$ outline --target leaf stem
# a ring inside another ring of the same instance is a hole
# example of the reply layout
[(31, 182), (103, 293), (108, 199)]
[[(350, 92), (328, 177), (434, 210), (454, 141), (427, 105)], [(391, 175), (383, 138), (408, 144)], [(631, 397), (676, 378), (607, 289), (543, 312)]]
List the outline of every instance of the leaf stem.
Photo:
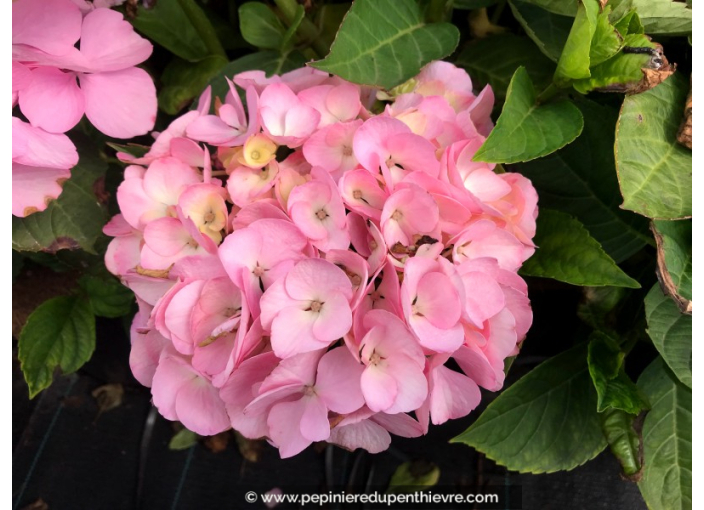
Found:
[(560, 89), (552, 82), (548, 87), (539, 94), (537, 98), (537, 103), (540, 104), (544, 103), (551, 99), (559, 93)]
[[(304, 16), (296, 32), (304, 41), (310, 44), (310, 46), (320, 58), (324, 57), (328, 52), (328, 48), (320, 37), (319, 31), (310, 19)], [(289, 26), (293, 23), (296, 17), (296, 12), (300, 5), (294, 0), (274, 0), (284, 19)]]
[(218, 55), (227, 58), (226, 52), (222, 46), (212, 25), (203, 11), (193, 0), (178, 0), (179, 4), (191, 23), (194, 27), (211, 55)]

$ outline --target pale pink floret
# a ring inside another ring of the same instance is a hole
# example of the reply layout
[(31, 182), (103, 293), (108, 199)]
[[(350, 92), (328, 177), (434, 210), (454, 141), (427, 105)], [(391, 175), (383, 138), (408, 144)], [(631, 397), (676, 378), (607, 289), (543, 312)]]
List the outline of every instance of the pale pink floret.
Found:
[(365, 367), (361, 380), (362, 391), (367, 405), (372, 411), (392, 414), (411, 411), (420, 407), (427, 395), (427, 383), (423, 371), (425, 361), (422, 350), (416, 339), (399, 318), (383, 310), (371, 310), (364, 316), (364, 326), (369, 330), (360, 342), (360, 360)]
[(322, 85), (305, 89), (298, 94), (299, 99), (305, 104), (316, 109), (320, 114), (320, 120), (318, 125), (318, 129), (340, 122), (345, 122), (350, 121), (356, 118), (360, 112), (361, 106), (359, 91), (359, 87), (350, 83), (344, 83), (336, 86), (330, 85)]
[(428, 236), (439, 240), (439, 210), (437, 204), (427, 192), (418, 186), (410, 184), (394, 192), (385, 203), (381, 217), (381, 229), (386, 243), (393, 252), (394, 246), (398, 244), (403, 247), (414, 246), (422, 236)]
[(259, 111), (263, 129), (266, 135), (279, 144), (293, 148), (301, 146), (317, 127), (321, 114), (315, 109), (304, 104), (285, 83), (275, 83), (267, 86), (261, 94)]
[(331, 174), (336, 182), (348, 171), (356, 167), (358, 163), (352, 149), (353, 140), (355, 132), (362, 124), (361, 119), (333, 124), (315, 132), (303, 145), (303, 154), (308, 162), (313, 166), (322, 167)]
[(462, 281), (451, 263), (441, 257), (437, 260), (421, 257), (415, 257), (407, 259), (404, 270), (404, 278), (401, 288), (401, 300), (406, 321), (417, 336), (422, 346), (430, 351), (451, 353), (463, 343), (464, 333), (460, 320), (465, 299)]
[(242, 207), (254, 202), (263, 198), (272, 198), (274, 194), (273, 189), (279, 173), (279, 164), (274, 160), (267, 165), (261, 168), (251, 168), (247, 166), (238, 166), (231, 172), (227, 182), (227, 189), (232, 202), (236, 205)]
[(288, 85), (295, 94), (310, 87), (313, 87), (321, 84), (329, 78), (329, 74), (307, 66), (283, 74), (282, 76), (275, 75), (267, 77), (265, 72), (257, 70), (247, 71), (235, 75), (233, 81), (239, 86), (244, 89), (253, 86), (259, 95), (269, 85), (275, 83), (284, 83)]
[(12, 121), (12, 215), (24, 217), (35, 212), (45, 210), (51, 200), (61, 195), (63, 182), (71, 176), (70, 169), (78, 163), (78, 155), (74, 146), (66, 135), (49, 133), (41, 129), (33, 127), (13, 116)]
[[(120, 13), (107, 9), (95, 9), (84, 17), (77, 32), (75, 19), (82, 20), (79, 8), (69, 0), (53, 0), (49, 9), (43, 1), (21, 0), (13, 4), (13, 60), (32, 66), (31, 79), (18, 92), (20, 108), (31, 124), (51, 132), (62, 133), (75, 126), (84, 113), (95, 127), (110, 137), (129, 138), (146, 133), (153, 127), (156, 116), (156, 92), (151, 78), (144, 70), (133, 67), (148, 58), (152, 50), (152, 44), (137, 34)], [(80, 35), (80, 50), (73, 46)]]
[(363, 169), (355, 169), (347, 172), (342, 176), (339, 182), (339, 189), (346, 206), (351, 210), (360, 215), (366, 218), (372, 219), (378, 222), (381, 218), (382, 210), (389, 195), (387, 191), (382, 188), (382, 183), (380, 178)]
[(349, 232), (352, 245), (357, 253), (366, 258), (369, 268), (370, 274), (376, 274), (382, 267), (386, 260), (387, 252), (387, 248), (381, 233), (374, 223), (354, 213), (347, 214)]
[(471, 105), (475, 97), (473, 93), (472, 81), (466, 71), (448, 62), (438, 61), (434, 61), (424, 67), (416, 78), (415, 92), (424, 96), (443, 96), (453, 108), (457, 111), (463, 110)]
[(413, 438), (421, 436), (424, 432), (421, 424), (407, 414), (401, 413), (393, 414), (375, 413), (365, 406), (361, 409), (345, 416), (331, 432), (328, 442), (335, 444), (351, 451), (361, 447), (370, 453), (379, 453), (385, 450), (390, 446), (391, 440), (389, 433), (403, 437)]
[(225, 202), (226, 190), (220, 186), (217, 180), (218, 184), (202, 183), (188, 186), (178, 198), (178, 211), (180, 216), (190, 219), (201, 233), (212, 239), (214, 243), (219, 244), (222, 239), (222, 231), (226, 229), (228, 216)]
[(140, 253), (143, 240), (143, 235), (141, 231), (135, 229), (126, 222), (121, 214), (117, 214), (107, 223), (103, 229), (104, 234), (114, 237), (108, 245), (105, 256), (105, 264), (108, 271), (117, 276), (121, 276), (132, 270), (140, 263), (141, 257)]
[(286, 358), (302, 353), (324, 348), (347, 333), (352, 325), (352, 314), (350, 304), (353, 297), (352, 284), (346, 274), (332, 263), (319, 259), (306, 259), (297, 263), (284, 278), (279, 279), (268, 288), (261, 299), (261, 319), (264, 329), (271, 332), (271, 344), (274, 351), (280, 358)]
[(491, 257), (497, 260), (501, 268), (516, 272), (525, 259), (525, 247), (514, 235), (498, 227), (494, 222), (487, 220), (479, 220), (473, 223), (451, 241), (453, 245), (453, 260), (457, 265), (465, 260), (486, 257)]

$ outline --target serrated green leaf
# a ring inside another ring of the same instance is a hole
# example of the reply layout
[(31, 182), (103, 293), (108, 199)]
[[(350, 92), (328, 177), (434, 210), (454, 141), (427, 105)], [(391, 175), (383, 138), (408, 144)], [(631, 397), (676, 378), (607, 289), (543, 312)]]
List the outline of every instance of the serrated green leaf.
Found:
[[(645, 34), (644, 28), (636, 11), (632, 10), (626, 13), (614, 22), (615, 27), (623, 37), (625, 37), (630, 34)], [(615, 19), (613, 11), (610, 15), (610, 19), (613, 21)]]
[(264, 49), (278, 49), (282, 47), (283, 38), (286, 30), (283, 24), (272, 10), (266, 4), (259, 2), (248, 2), (241, 5), (238, 10), (239, 16), (240, 31), (246, 41), (256, 47)]
[(536, 94), (530, 78), (524, 67), (519, 67), (515, 72), (508, 88), (505, 103), (496, 125), (484, 143), (474, 155), (473, 160), (497, 163), (514, 163), (532, 160), (552, 153), (573, 141), (581, 133), (583, 122), (581, 113), (571, 102), (564, 100), (536, 106)]
[(490, 84), (498, 101), (502, 101), (505, 97), (511, 79), (516, 68), (520, 66), (525, 67), (532, 82), (539, 91), (550, 84), (554, 70), (554, 64), (540, 52), (538, 48), (527, 38), (508, 33), (475, 40), (465, 47), (456, 59), (455, 64), (467, 70), (476, 89), (480, 89)]
[(168, 448), (171, 450), (182, 450), (187, 449), (191, 447), (197, 443), (198, 437), (196, 433), (184, 428), (173, 435), (169, 443)]
[(668, 275), (673, 288), (668, 290), (676, 295), (691, 303), (692, 298), (692, 220), (671, 221), (655, 220), (653, 226), (658, 248), (658, 263), (661, 273), (666, 272), (665, 279)]
[(204, 90), (210, 80), (220, 72), (227, 63), (227, 59), (218, 55), (210, 55), (195, 63), (191, 63), (175, 57), (166, 67), (161, 78), (164, 86), (160, 91), (158, 97), (159, 107), (168, 114), (175, 115)]
[(120, 317), (129, 313), (135, 300), (133, 292), (128, 288), (121, 284), (118, 280), (111, 276), (100, 277), (90, 275), (86, 275), (79, 280), (79, 284), (86, 293), (94, 314), (102, 317), (115, 318)]
[(29, 317), (21, 333), (18, 344), (18, 356), (24, 376), (29, 388), (30, 398), (34, 397), (37, 393), (51, 384), (55, 368), (60, 367), (64, 374), (73, 372), (82, 366), (91, 356), (95, 347), (95, 319), (88, 301), (77, 296), (59, 296), (51, 299), (41, 304)]
[(623, 472), (626, 476), (634, 476), (640, 471), (642, 466), (641, 457), (641, 440), (637, 433), (633, 427), (634, 416), (618, 409), (610, 409), (600, 414), (602, 429), (609, 445), (611, 451), (621, 464)]
[(19, 251), (44, 251), (55, 252), (61, 249), (82, 249), (94, 254), (94, 245), (102, 233), (102, 229), (107, 219), (106, 211), (97, 198), (94, 191), (94, 185), (105, 173), (107, 165), (100, 157), (95, 146), (83, 136), (71, 132), (71, 138), (77, 146), (80, 162), (71, 170), (71, 178), (64, 183), (62, 192), (58, 199), (51, 202), (46, 210), (32, 214), (24, 218), (12, 217), (12, 249)]
[(645, 419), (642, 432), (643, 436), (644, 464), (643, 475), (638, 486), (650, 510), (692, 509), (692, 397), (691, 390), (680, 383), (670, 371), (661, 358), (657, 358), (643, 373), (639, 379), (638, 385), (647, 395), (652, 403), (652, 408)]
[(459, 29), (450, 23), (424, 23), (418, 3), (413, 0), (356, 0), (345, 17), (328, 56), (309, 65), (318, 69), (332, 73), (352, 82), (389, 89), (415, 76), (423, 66), (431, 61), (445, 57), (453, 52), (459, 41)]
[(410, 461), (402, 464), (396, 469), (391, 478), (387, 492), (392, 494), (399, 493), (409, 493), (428, 489), (436, 485), (440, 476), (440, 469), (436, 464), (424, 461)]
[(468, 429), (450, 441), (464, 443), (475, 448), (499, 464), (520, 472), (541, 473), (573, 469), (598, 455), (606, 447), (606, 441), (602, 433), (596, 406), (596, 394), (590, 379), (586, 362), (587, 344), (581, 344), (541, 364), (500, 394)]
[[(229, 90), (228, 85), (224, 77), (232, 78), (235, 74), (246, 71), (253, 70), (260, 70), (265, 72), (267, 76), (278, 74), (282, 74), (301, 67), (306, 63), (305, 58), (298, 52), (293, 52), (284, 54), (276, 51), (262, 51), (250, 54), (230, 62), (223, 66), (220, 70), (208, 83), (212, 88), (212, 96), (224, 98)], [(192, 110), (198, 105), (194, 102), (191, 107)]]
[(555, 74), (555, 82), (563, 85), (572, 80), (590, 78), (590, 56), (593, 39), (597, 29), (597, 20), (599, 12), (599, 4), (597, 0), (580, 0), (576, 16), (568, 37), (560, 57)]
[(508, 0), (514, 16), (542, 53), (555, 62), (558, 61), (573, 24), (573, 18), (551, 13), (521, 0)]
[(621, 191), (624, 198), (622, 208), (634, 211), (647, 217), (659, 219), (679, 219), (692, 216), (692, 152), (677, 142), (676, 137), (682, 117), (689, 86), (685, 78), (676, 73), (649, 91), (625, 98), (616, 129), (616, 162)]
[(645, 299), (645, 309), (648, 326), (647, 331), (655, 346), (667, 364), (683, 384), (691, 388), (692, 384), (692, 316), (680, 313), (679, 309), (672, 299), (663, 293), (657, 283), (650, 291)]
[(303, 6), (297, 3), (295, 11), (295, 15), (285, 32), (282, 39), (280, 49), (282, 52), (289, 51), (293, 45), (294, 37), (305, 16), (305, 10)]
[(534, 241), (537, 246), (536, 253), (522, 266), (520, 273), (525, 275), (551, 278), (575, 285), (590, 286), (611, 286), (633, 288), (640, 288), (639, 283), (624, 273), (604, 251), (597, 241), (591, 237), (589, 233), (579, 221), (562, 212), (541, 208), (537, 222), (537, 231)]
[(552, 154), (540, 159), (518, 165), (518, 171), (530, 179), (538, 192), (541, 206), (565, 212), (577, 218), (618, 264), (635, 253), (650, 241), (647, 220), (638, 215), (619, 208), (620, 200), (618, 180), (614, 171), (615, 163), (613, 148), (615, 137), (614, 133), (617, 117), (617, 111), (591, 101), (583, 100), (575, 103), (583, 115), (584, 127), (580, 136), (572, 143)]
[(619, 16), (630, 10), (636, 10), (647, 33), (651, 35), (689, 35), (692, 31), (692, 8), (683, 2), (670, 0), (611, 0), (608, 4), (613, 6), (615, 16)]
[(624, 43), (623, 38), (614, 25), (612, 25), (609, 19), (609, 15), (611, 11), (611, 7), (607, 5), (604, 10), (598, 13), (596, 23), (596, 28), (591, 43), (589, 55), (590, 67), (593, 67), (607, 60), (620, 51)]
[(208, 56), (209, 51), (188, 17), (177, 0), (167, 0), (153, 3), (151, 7), (147, 9), (141, 3), (137, 7), (137, 15), (130, 20), (134, 26), (136, 30), (182, 59), (192, 62), (196, 62)]
[(631, 414), (636, 415), (650, 407), (647, 399), (626, 374), (623, 367), (623, 363), (625, 355), (614, 340), (602, 332), (594, 331), (590, 337), (588, 357), (589, 371), (597, 393), (597, 411), (601, 413), (609, 409), (619, 409)]

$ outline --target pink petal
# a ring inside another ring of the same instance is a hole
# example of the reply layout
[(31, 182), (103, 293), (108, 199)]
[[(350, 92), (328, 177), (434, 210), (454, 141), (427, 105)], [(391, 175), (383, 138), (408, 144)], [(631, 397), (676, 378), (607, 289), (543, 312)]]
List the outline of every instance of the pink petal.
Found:
[(340, 293), (337, 292), (332, 294), (325, 300), (313, 326), (313, 334), (318, 340), (331, 342), (344, 336), (349, 331), (352, 326), (352, 314), (349, 303), (349, 299)]
[(25, 44), (54, 55), (61, 55), (71, 50), (81, 35), (81, 28), (82, 16), (80, 10), (69, 0), (25, 0), (12, 3), (12, 44)]
[(307, 439), (311, 441), (322, 441), (327, 439), (330, 434), (330, 425), (328, 419), (328, 410), (322, 399), (314, 395), (302, 397), (301, 401), (305, 404), (305, 409), (301, 417), (300, 426), (301, 434)]
[(118, 138), (130, 138), (147, 133), (153, 128), (156, 118), (157, 105), (156, 92), (153, 81), (146, 71), (133, 67), (118, 71), (80, 75), (80, 82), (85, 98), (85, 111), (88, 118), (95, 127), (106, 135)]
[(388, 432), (381, 426), (370, 419), (366, 419), (359, 422), (347, 425), (334, 427), (331, 432), (328, 442), (342, 447), (348, 450), (353, 451), (358, 448), (362, 448), (370, 453), (379, 453), (386, 450), (390, 446), (391, 440)]
[(280, 311), (273, 320), (271, 327), (271, 347), (279, 358), (287, 358), (298, 354), (317, 350), (325, 347), (332, 341), (328, 340), (320, 340), (313, 334), (313, 328), (318, 314), (295, 307), (289, 307)]
[(339, 414), (348, 414), (355, 411), (364, 405), (364, 397), (362, 393), (360, 379), (365, 367), (355, 359), (345, 347), (338, 347), (325, 354), (321, 359), (318, 366), (315, 386), (316, 392), (325, 403), (328, 409)]
[(62, 191), (62, 182), (70, 177), (70, 171), (53, 168), (33, 167), (12, 163), (12, 215), (20, 217), (24, 217), (35, 212), (45, 210), (50, 202), (58, 197)]
[(151, 390), (153, 403), (157, 408), (162, 416), (169, 420), (177, 420), (179, 419), (176, 409), (176, 402), (178, 393), (184, 385), (198, 377), (182, 358), (179, 358), (167, 355), (162, 357), (156, 369), (153, 377)]
[(368, 366), (364, 371), (361, 377), (361, 388), (367, 405), (371, 410), (376, 412), (388, 410), (394, 403), (400, 390), (395, 379), (387, 370), (386, 366), (383, 362), (375, 366)]
[(300, 425), (303, 414), (306, 409), (305, 403), (301, 400), (293, 402), (285, 402), (276, 404), (272, 407), (267, 420), (269, 428), (269, 436), (279, 449), (280, 458), (286, 458), (291, 457), (299, 453), (313, 442), (305, 438), (302, 434)]
[(175, 405), (175, 410), (179, 420), (188, 429), (201, 435), (214, 435), (229, 429), (231, 425), (226, 411), (224, 402), (219, 397), (218, 390), (211, 385), (209, 381), (201, 377), (197, 377), (185, 383), (178, 393)]
[(330, 262), (320, 259), (307, 259), (297, 263), (293, 270), (289, 273), (285, 280), (286, 291), (293, 299), (310, 301), (315, 300), (324, 301), (333, 294), (340, 293), (348, 299), (352, 299), (352, 285), (346, 274), (339, 268)]
[(445, 422), (450, 419), (457, 419), (465, 416), (479, 404), (481, 395), (477, 384), (467, 376), (451, 370), (443, 365), (434, 369), (431, 373), (430, 413), (433, 423), (437, 425)]
[(75, 147), (66, 135), (48, 133), (41, 129), (34, 127), (13, 116), (12, 121), (12, 161), (23, 165), (68, 170), (78, 163), (78, 155)]
[(63, 133), (74, 127), (84, 114), (84, 99), (82, 91), (78, 87), (75, 74), (70, 72), (66, 73), (54, 68), (46, 68), (33, 69), (31, 82), (19, 92), (19, 102), (20, 108), (32, 125), (54, 133)]

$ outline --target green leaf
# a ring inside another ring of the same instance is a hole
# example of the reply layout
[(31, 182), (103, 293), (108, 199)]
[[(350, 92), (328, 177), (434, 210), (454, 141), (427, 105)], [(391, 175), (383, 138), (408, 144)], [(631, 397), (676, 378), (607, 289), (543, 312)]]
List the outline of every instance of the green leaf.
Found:
[(526, 2), (541, 8), (549, 12), (560, 15), (574, 17), (578, 11), (577, 0), (525, 0)]
[(670, 0), (612, 0), (608, 3), (614, 7), (614, 16), (618, 16), (632, 9), (636, 9), (646, 32), (651, 35), (667, 35), (671, 36), (692, 34), (692, 8), (683, 2)]
[(345, 3), (325, 4), (319, 7), (315, 20), (315, 24), (319, 32), (319, 37), (328, 49), (332, 44), (339, 28), (343, 20), (351, 5), (350, 1)]
[(513, 163), (532, 160), (549, 154), (572, 142), (582, 132), (583, 120), (580, 112), (571, 102), (564, 100), (536, 106), (536, 94), (530, 78), (524, 67), (519, 67), (515, 72), (507, 90), (506, 100), (501, 114), (489, 136), (473, 157), (473, 161), (482, 161), (498, 163)]
[(580, 0), (576, 16), (558, 63), (555, 75), (555, 82), (563, 85), (574, 79), (590, 78), (590, 55), (592, 47), (592, 41), (597, 29), (597, 20), (599, 12), (599, 4), (597, 0)]
[(283, 52), (288, 51), (293, 45), (297, 31), (305, 17), (305, 10), (303, 6), (297, 3), (295, 10), (295, 16), (290, 23), (290, 24), (283, 36), (280, 49)]
[(645, 309), (648, 326), (647, 331), (655, 346), (667, 364), (683, 384), (692, 387), (692, 316), (681, 313), (672, 299), (663, 293), (657, 283), (650, 291), (645, 299)]
[(138, 158), (142, 157), (150, 150), (150, 146), (141, 145), (132, 143), (121, 144), (110, 142), (105, 143), (113, 149), (118, 152), (123, 152)]
[(500, 0), (453, 0), (452, 6), (454, 9), (467, 10), (471, 10), (479, 8), (488, 7), (497, 3)]
[(521, 267), (521, 273), (525, 275), (551, 278), (575, 285), (590, 286), (609, 286), (633, 288), (640, 288), (639, 283), (624, 273), (604, 251), (597, 241), (591, 237), (589, 233), (579, 221), (562, 212), (541, 208), (537, 222), (537, 232), (534, 241), (537, 246), (536, 253)]
[(135, 301), (133, 292), (128, 288), (123, 285), (115, 278), (107, 275), (103, 277), (89, 275), (85, 275), (79, 280), (79, 284), (86, 293), (94, 314), (102, 317), (115, 318), (126, 315), (130, 312)]
[(611, 7), (607, 5), (604, 10), (598, 13), (595, 31), (591, 43), (589, 55), (590, 67), (594, 67), (610, 58), (620, 51), (623, 45), (623, 38), (614, 25), (612, 25), (609, 19), (609, 15), (611, 11)]
[(82, 366), (91, 356), (95, 347), (95, 319), (88, 301), (77, 296), (63, 296), (53, 298), (41, 304), (29, 317), (21, 333), (18, 344), (18, 356), (25, 379), (29, 387), (30, 398), (34, 397), (37, 393), (51, 384), (55, 368), (60, 367), (64, 374), (73, 372)]
[(517, 67), (524, 66), (536, 88), (542, 90), (551, 83), (554, 70), (554, 64), (542, 54), (527, 38), (507, 33), (472, 41), (457, 57), (455, 64), (465, 69), (469, 73), (476, 88), (480, 89), (489, 84), (492, 88), (496, 97), (500, 102), (504, 99), (512, 76)]
[(25, 258), (18, 252), (12, 249), (12, 282), (13, 284), (21, 272), (24, 265)]
[[(298, 52), (293, 52), (285, 54), (275, 51), (262, 51), (249, 54), (226, 64), (208, 83), (212, 88), (212, 93), (213, 97), (225, 97), (229, 89), (225, 77), (231, 78), (236, 74), (246, 71), (253, 70), (260, 70), (265, 72), (267, 76), (278, 74), (282, 74), (301, 67), (305, 65), (306, 61), (304, 57)], [(195, 102), (191, 107), (192, 110), (197, 106)]]
[(315, 68), (332, 73), (355, 83), (382, 87), (388, 89), (400, 84), (416, 75), (423, 66), (431, 61), (445, 57), (453, 52), (459, 41), (459, 29), (450, 23), (424, 23), (418, 3), (413, 0), (356, 0), (346, 15), (328, 56), (322, 60), (310, 64)]
[(182, 450), (187, 449), (191, 447), (196, 444), (199, 436), (195, 433), (185, 428), (184, 428), (173, 435), (167, 447), (171, 450)]
[(616, 162), (621, 191), (624, 198), (622, 208), (634, 211), (647, 217), (659, 219), (679, 219), (692, 216), (692, 152), (678, 143), (676, 137), (682, 117), (689, 86), (685, 78), (676, 73), (662, 83), (644, 93), (628, 96), (624, 100), (616, 130)]
[(468, 429), (450, 441), (464, 443), (477, 449), (499, 464), (520, 472), (541, 473), (573, 469), (598, 455), (606, 445), (596, 410), (596, 395), (589, 376), (586, 360), (587, 352), (586, 344), (581, 344), (541, 364), (500, 394)]
[(621, 287), (583, 287), (583, 301), (579, 304), (577, 312), (578, 317), (594, 329), (608, 332), (613, 330), (613, 315), (616, 308), (626, 295), (628, 291)]
[(633, 427), (634, 416), (618, 409), (610, 409), (600, 414), (603, 432), (609, 445), (611, 451), (621, 464), (623, 472), (626, 476), (634, 476), (638, 474), (642, 467), (641, 452), (641, 442), (639, 436)]
[(572, 18), (551, 13), (521, 0), (508, 0), (514, 16), (529, 36), (546, 56), (556, 63), (559, 59), (570, 32), (573, 22)]
[(662, 359), (658, 357), (642, 374), (638, 382), (639, 387), (647, 394), (653, 405), (644, 422), (643, 431), (644, 468), (639, 487), (649, 509), (656, 510), (692, 509), (692, 397), (691, 390), (678, 382), (666, 366)]
[(657, 220), (652, 223), (658, 249), (658, 266), (663, 283), (672, 297), (680, 304), (680, 308), (685, 310), (689, 307), (691, 312), (692, 288), (692, 220), (669, 221)]
[(218, 55), (210, 55), (196, 63), (191, 63), (176, 57), (169, 62), (162, 75), (163, 88), (159, 92), (158, 98), (160, 109), (173, 116), (190, 103), (190, 101), (204, 90), (208, 83), (227, 63), (227, 59)]
[(243, 4), (239, 8), (239, 18), (240, 30), (245, 40), (254, 46), (264, 49), (278, 49), (282, 47), (283, 37), (287, 29), (272, 10), (266, 4), (259, 2), (248, 2)]
[(440, 476), (440, 469), (436, 464), (429, 462), (418, 460), (403, 463), (396, 469), (391, 478), (387, 493), (408, 493), (420, 491), (431, 488), (437, 484)]
[[(590, 77), (582, 80), (577, 80), (573, 83), (574, 89), (583, 94), (595, 89), (603, 89), (609, 91), (624, 92), (639, 83), (644, 77), (642, 69), (648, 66), (650, 55), (619, 52), (611, 58), (592, 68)], [(625, 37), (624, 45), (635, 47), (656, 47), (644, 34), (632, 34)]]
[(647, 399), (625, 373), (623, 363), (625, 355), (614, 340), (602, 332), (594, 331), (590, 337), (588, 357), (589, 371), (597, 393), (597, 411), (601, 413), (608, 409), (619, 409), (631, 414), (636, 415), (650, 407)]
[(153, 2), (153, 6), (148, 9), (141, 4), (137, 6), (137, 15), (131, 21), (136, 30), (182, 59), (192, 62), (196, 62), (208, 56), (209, 52), (207, 47), (177, 0)]
[(552, 154), (540, 159), (518, 165), (518, 171), (530, 179), (538, 192), (541, 207), (559, 210), (575, 217), (589, 230), (590, 235), (598, 241), (607, 253), (618, 263), (640, 250), (650, 240), (647, 220), (636, 214), (619, 209), (620, 199), (618, 180), (614, 171), (615, 163), (613, 148), (615, 137), (614, 133), (617, 117), (617, 111), (588, 100), (575, 102), (584, 117), (584, 127), (580, 136), (572, 143)]
[(97, 198), (94, 191), (95, 184), (104, 174), (107, 168), (106, 163), (101, 159), (95, 146), (80, 134), (72, 133), (71, 138), (76, 145), (79, 153), (79, 162), (71, 171), (71, 178), (63, 184), (63, 191), (58, 199), (51, 202), (46, 210), (32, 214), (24, 218), (12, 216), (12, 246), (15, 251), (42, 251), (55, 252), (62, 249), (82, 249), (95, 254), (94, 245), (102, 233), (102, 229), (107, 219), (106, 211)]

